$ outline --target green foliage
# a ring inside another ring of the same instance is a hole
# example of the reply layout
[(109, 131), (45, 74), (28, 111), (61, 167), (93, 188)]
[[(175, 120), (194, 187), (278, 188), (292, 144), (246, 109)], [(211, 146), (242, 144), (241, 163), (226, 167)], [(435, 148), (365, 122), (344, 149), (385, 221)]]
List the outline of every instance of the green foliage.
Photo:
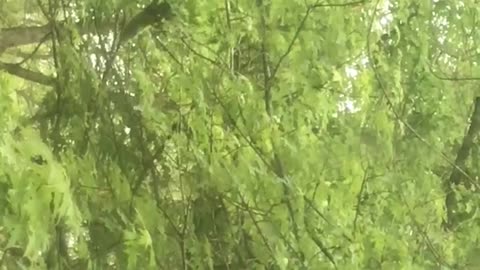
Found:
[[(10, 46), (0, 57), (0, 269), (475, 269), (479, 251), (478, 132), (472, 112), (473, 101), (478, 95), (478, 34), (475, 28), (479, 10), (472, 1), (350, 1), (182, 1), (166, 4), (161, 1), (76, 1), (68, 5), (53, 1), (25, 2), (0, 2), (0, 27), (55, 23), (45, 42), (36, 49), (40, 39), (23, 46)], [(36, 74), (52, 74), (53, 84), (42, 85), (3, 64), (24, 61), (21, 66)], [(458, 160), (470, 126), (474, 130), (464, 162)], [(17, 30), (10, 36), (0, 34), (0, 43), (24, 38)]]

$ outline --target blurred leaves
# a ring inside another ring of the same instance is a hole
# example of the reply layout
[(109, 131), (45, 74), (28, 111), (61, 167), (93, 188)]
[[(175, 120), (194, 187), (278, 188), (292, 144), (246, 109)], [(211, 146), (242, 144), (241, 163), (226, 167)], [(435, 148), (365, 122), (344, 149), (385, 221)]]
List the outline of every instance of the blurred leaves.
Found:
[[(478, 10), (472, 1), (461, 4), (445, 1), (424, 4), (408, 0), (394, 2), (308, 3), (301, 1), (191, 1), (170, 3), (174, 16), (161, 24), (156, 12), (165, 2), (85, 1), (68, 3), (41, 1), (43, 11), (36, 2), (0, 2), (1, 27), (41, 25), (54, 21), (51, 37), (20, 67), (56, 76), (50, 85), (41, 85), (0, 72), (0, 252), (2, 269), (406, 269), (473, 269), (478, 251), (478, 195), (474, 184), (451, 187), (447, 180), (470, 121), (472, 100), (478, 96), (475, 75), (478, 65), (475, 42), (479, 37), (474, 28)], [(447, 194), (455, 194), (459, 222), (447, 232), (444, 225)], [(36, 43), (12, 49), (1, 55), (3, 63), (17, 63), (35, 49)], [(478, 178), (478, 141), (473, 141), (472, 152), (463, 167), (473, 179)], [(118, 43), (121, 32), (128, 31), (129, 42)], [(123, 30), (129, 18), (138, 21)], [(150, 10), (148, 17), (134, 17)]]

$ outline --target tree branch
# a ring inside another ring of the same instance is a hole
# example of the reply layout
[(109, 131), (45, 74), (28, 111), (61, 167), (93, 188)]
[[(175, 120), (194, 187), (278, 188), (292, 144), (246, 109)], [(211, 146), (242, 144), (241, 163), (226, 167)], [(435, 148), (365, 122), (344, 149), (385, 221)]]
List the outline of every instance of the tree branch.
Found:
[[(37, 43), (41, 41), (45, 36), (51, 33), (52, 29), (51, 24), (47, 24), (40, 26), (20, 26), (0, 29), (0, 54), (5, 50), (10, 48)], [(121, 40), (125, 41), (133, 37), (146, 27), (161, 21), (172, 17), (172, 13), (170, 5), (166, 2), (158, 3), (154, 1), (135, 16), (127, 23), (122, 31)], [(94, 23), (90, 23), (86, 20), (82, 20), (75, 25), (80, 34), (85, 34), (97, 32), (102, 33), (107, 32), (114, 29), (114, 22), (105, 22), (100, 24), (101, 28), (97, 28)], [(59, 24), (61, 26), (66, 24), (66, 21)]]
[(48, 24), (41, 26), (22, 26), (7, 28), (0, 29), (0, 53), (9, 48), (14, 47), (36, 43), (41, 41), (44, 37), (50, 33), (51, 29)]
[(455, 216), (456, 200), (454, 191), (454, 187), (462, 183), (463, 174), (458, 168), (465, 170), (465, 164), (468, 157), (476, 139), (478, 137), (480, 130), (480, 97), (477, 97), (475, 100), (473, 112), (470, 118), (470, 125), (468, 129), (467, 133), (464, 138), (461, 146), (457, 153), (455, 161), (455, 166), (452, 171), (449, 178), (445, 183), (445, 189), (447, 194), (445, 201), (445, 205), (447, 212), (447, 220), (446, 225), (451, 228), (455, 221)]
[(357, 1), (341, 3), (331, 3), (323, 4), (317, 3), (310, 6), (312, 8), (329, 7), (340, 7), (355, 6), (364, 4), (368, 1), (364, 0), (360, 0), (362, 1)]
[(41, 84), (49, 86), (53, 86), (55, 78), (51, 77), (50, 77), (39, 72), (32, 71), (24, 68), (16, 64), (13, 64), (0, 62), (0, 70), (3, 70), (10, 74), (21, 78), (27, 80)]
[[(158, 3), (158, 1), (154, 1), (130, 20), (122, 29), (120, 35), (120, 42), (125, 42), (135, 36), (146, 27), (163, 21), (172, 17), (172, 13), (170, 5), (166, 2)], [(53, 29), (49, 23), (41, 26), (22, 26), (0, 29), (0, 55), (7, 49), (15, 47), (43, 42), (51, 33)], [(21, 67), (17, 64), (5, 63), (0, 63), (0, 70), (4, 70), (8, 73), (19, 77), (28, 80), (45, 85), (51, 86), (54, 82), (54, 78), (50, 77), (38, 72), (31, 71)], [(100, 23), (100, 28), (96, 27), (94, 23), (87, 23), (86, 20), (82, 20), (75, 25), (81, 35), (91, 33), (103, 33), (111, 31), (115, 28), (115, 24), (111, 22)], [(65, 26), (66, 22), (61, 22), (60, 27)]]
[[(475, 100), (473, 113), (470, 118), (470, 125), (466, 135), (463, 139), (462, 145), (457, 153), (457, 158), (456, 156), (455, 164), (460, 167), (464, 166), (469, 154), (471, 149), (474, 144), (475, 138), (478, 134), (480, 130), (480, 97), (477, 97)], [(458, 170), (454, 169), (451, 174), (449, 180), (450, 184), (454, 184), (458, 185), (461, 181), (460, 182), (461, 175)]]

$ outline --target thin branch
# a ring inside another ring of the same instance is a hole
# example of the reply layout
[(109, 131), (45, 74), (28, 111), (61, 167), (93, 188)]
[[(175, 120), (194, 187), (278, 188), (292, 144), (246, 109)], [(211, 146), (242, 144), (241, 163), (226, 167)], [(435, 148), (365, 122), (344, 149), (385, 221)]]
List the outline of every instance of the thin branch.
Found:
[[(325, 217), (325, 215), (321, 213), (319, 209), (314, 205), (313, 201), (305, 196), (304, 195), (304, 200), (312, 210), (330, 226), (333, 227), (337, 227), (339, 226), (335, 225)], [(342, 236), (348, 241), (351, 243), (353, 242), (353, 241), (346, 233), (342, 232)]]
[(369, 179), (367, 171), (365, 171), (364, 174), (360, 190), (357, 196), (357, 201), (355, 215), (353, 223), (353, 235), (355, 235), (357, 222), (358, 217), (360, 213), (361, 200), (363, 196), (363, 192), (364, 192), (367, 180)]
[(281, 64), (284, 60), (290, 53), (293, 48), (293, 46), (298, 38), (302, 30), (304, 29), (306, 21), (308, 18), (310, 14), (315, 8), (326, 7), (339, 7), (354, 6), (363, 4), (367, 2), (368, 1), (363, 0), (361, 1), (349, 2), (345, 3), (335, 4), (320, 4), (317, 0), (317, 4), (315, 4), (308, 6), (307, 10), (294, 35), (287, 49), (281, 57), (275, 66), (272, 72), (271, 77), (272, 78), (274, 78)]
[(305, 228), (306, 228), (307, 233), (311, 239), (320, 250), (321, 252), (328, 260), (334, 267), (336, 269), (338, 269), (334, 258), (323, 242), (318, 236), (317, 234), (318, 230), (315, 229), (310, 227), (310, 224), (306, 215), (304, 217), (304, 222), (306, 226)]
[(427, 246), (429, 251), (430, 251), (438, 265), (446, 266), (447, 268), (452, 269), (452, 267), (449, 263), (444, 260), (442, 254), (439, 254), (439, 253), (435, 248), (432, 243), (429, 236), (427, 234), (421, 227), (419, 223), (415, 218), (414, 214), (405, 197), (403, 193), (404, 192), (400, 192), (400, 197), (406, 207), (408, 211), (408, 213), (414, 225), (414, 227), (419, 233), (421, 235)]
[(12, 57), (21, 58), (23, 59), (22, 62), (19, 62), (19, 64), (22, 63), (27, 57), (28, 59), (26, 60), (42, 60), (46, 61), (51, 59), (51, 56), (47, 54), (33, 54), (30, 52), (26, 52), (19, 50), (15, 50), (17, 51), (9, 51), (4, 54), (6, 54)]
[(312, 8), (329, 7), (339, 7), (354, 6), (361, 5), (366, 3), (369, 1), (363, 0), (362, 1), (358, 1), (342, 3), (334, 4), (316, 4), (309, 6)]
[(264, 244), (267, 249), (273, 258), (275, 253), (270, 245), (268, 240), (266, 236), (264, 234), (258, 223), (258, 222), (255, 218), (254, 214), (253, 214), (243, 196), (239, 194), (240, 200), (241, 198), (241, 203), (247, 210), (247, 212), (252, 222)]
[(305, 25), (306, 21), (308, 18), (312, 10), (312, 8), (308, 8), (294, 35), (287, 49), (284, 53), (280, 58), (274, 68), (271, 74), (271, 78), (274, 78), (281, 64), (284, 60), (290, 53), (293, 48), (293, 46), (298, 38), (301, 32)]
[[(268, 116), (272, 117), (272, 104), (271, 81), (275, 76), (278, 69), (282, 62), (288, 55), (291, 51), (295, 42), (304, 26), (306, 19), (307, 19), (311, 9), (309, 8), (306, 13), (286, 51), (279, 59), (273, 71), (270, 70), (267, 48), (266, 41), (267, 36), (265, 15), (265, 10), (262, 1), (258, 1), (257, 5), (260, 10), (260, 14), (262, 33), (262, 38), (261, 51), (263, 71), (264, 81), (264, 99), (265, 109)], [(296, 220), (293, 206), (290, 198), (292, 194), (289, 185), (282, 180), (283, 194), (283, 201), (287, 207), (292, 228), (292, 232), (298, 244), (300, 241), (299, 228)], [(273, 153), (273, 157), (270, 162), (273, 174), (283, 180), (286, 178), (285, 170), (281, 160), (274, 147)], [(300, 260), (303, 264), (305, 256), (302, 250), (298, 250)]]
[[(434, 70), (433, 65), (434, 64), (430, 64), (428, 67), (431, 74), (436, 78), (440, 80), (451, 81), (476, 81), (480, 80), (480, 77), (463, 77), (451, 76), (441, 75)], [(442, 53), (441, 53), (435, 57), (434, 60), (435, 64), (439, 65), (438, 64), (438, 61), (441, 56)], [(446, 52), (447, 55), (452, 56), (451, 54), (447, 53)], [(439, 71), (444, 74), (446, 73)], [(470, 56), (473, 57), (475, 56)]]
[[(272, 113), (271, 106), (271, 101), (272, 97), (270, 80), (275, 76), (275, 68), (273, 74), (271, 71), (268, 59), (267, 51), (267, 47), (266, 43), (267, 35), (265, 16), (265, 8), (261, 5), (263, 5), (262, 1), (258, 1), (257, 3), (260, 10), (260, 16), (262, 36), (261, 47), (261, 53), (262, 63), (263, 75), (264, 101), (266, 112), (270, 117)], [(283, 60), (280, 58), (279, 62)]]
[(48, 33), (50, 34), (45, 35), (36, 46), (32, 52), (28, 54), (18, 63), (16, 64), (20, 66), (21, 65), (33, 58), (36, 54), (40, 48), (42, 44), (46, 42), (50, 36), (52, 34)]
[(207, 56), (204, 55), (197, 51), (188, 44), (183, 37), (179, 39), (182, 41), (182, 42), (186, 47), (189, 50), (195, 55), (202, 59), (207, 60), (205, 61), (209, 62), (214, 65), (223, 68), (217, 61), (212, 59)]
[(175, 55), (172, 51), (170, 51), (166, 45), (162, 42), (158, 36), (154, 36), (153, 38), (155, 43), (169, 55), (172, 60), (180, 66), (183, 71), (185, 68), (181, 62)]
[(456, 76), (451, 77), (443, 76), (436, 73), (430, 65), (429, 69), (432, 75), (436, 78), (440, 80), (449, 81), (479, 81), (480, 79), (480, 77), (454, 77)]

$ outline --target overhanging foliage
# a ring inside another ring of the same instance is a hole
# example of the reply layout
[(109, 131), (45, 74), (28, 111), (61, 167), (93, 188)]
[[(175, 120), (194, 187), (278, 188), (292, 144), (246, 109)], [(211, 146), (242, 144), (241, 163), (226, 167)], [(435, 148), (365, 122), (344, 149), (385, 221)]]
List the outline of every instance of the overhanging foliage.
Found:
[(478, 5), (471, 1), (302, 1), (189, 0), (172, 2), (76, 0), (20, 1), (0, 2), (0, 204), (0, 262), (2, 269), (475, 269), (479, 263), (478, 195), (480, 110), (479, 93)]

